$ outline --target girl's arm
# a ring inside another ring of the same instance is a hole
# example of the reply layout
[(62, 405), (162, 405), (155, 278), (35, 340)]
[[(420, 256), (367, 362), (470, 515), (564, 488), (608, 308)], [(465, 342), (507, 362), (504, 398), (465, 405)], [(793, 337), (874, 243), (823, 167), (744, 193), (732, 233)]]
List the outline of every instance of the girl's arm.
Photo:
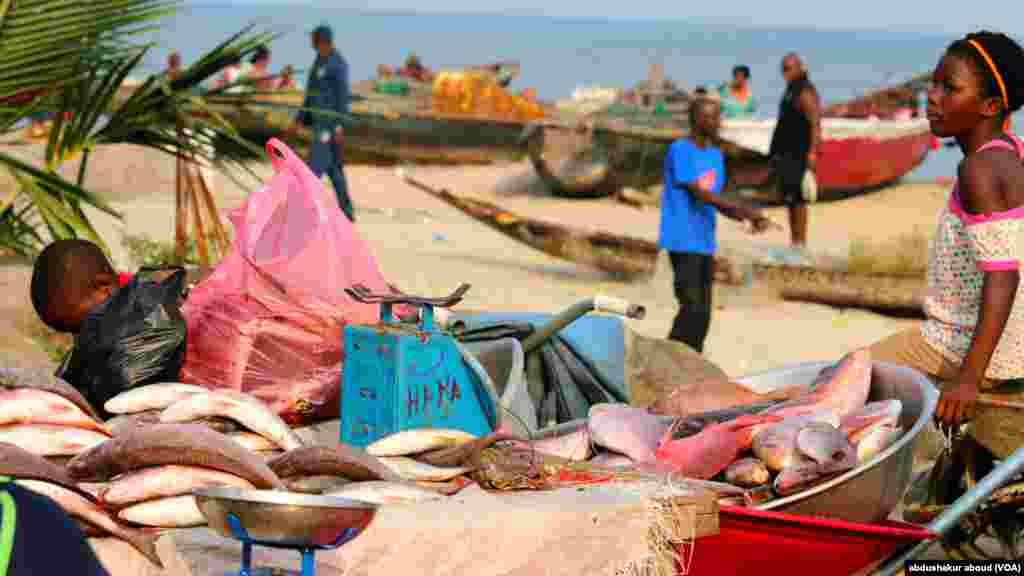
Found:
[[(969, 412), (1004, 330), (1012, 309), (1020, 279), (1017, 262), (1007, 262), (1000, 266), (988, 265), (979, 258), (979, 265), (984, 271), (981, 308), (972, 341), (961, 367), (956, 388), (943, 396), (935, 414), (951, 425), (961, 421)], [(1005, 196), (999, 189), (994, 164), (986, 154), (964, 160), (960, 168), (959, 193), (964, 210), (973, 215), (989, 214), (1008, 211), (1010, 207)]]

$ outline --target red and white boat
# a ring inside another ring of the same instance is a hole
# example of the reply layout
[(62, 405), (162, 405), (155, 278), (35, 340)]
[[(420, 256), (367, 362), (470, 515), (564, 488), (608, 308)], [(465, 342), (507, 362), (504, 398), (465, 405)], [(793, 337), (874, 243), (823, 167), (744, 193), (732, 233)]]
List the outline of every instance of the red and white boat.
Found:
[[(936, 142), (924, 117), (913, 118), (908, 115), (891, 119), (865, 118), (823, 118), (822, 123), (822, 141), (818, 151), (817, 172), (819, 200), (833, 200), (865, 192), (897, 181), (921, 164)], [(767, 155), (776, 121), (772, 119), (759, 120), (731, 120), (723, 122), (721, 134), (724, 139), (750, 150)], [(737, 180), (745, 186), (762, 187), (771, 185), (770, 171), (762, 162), (743, 166)]]

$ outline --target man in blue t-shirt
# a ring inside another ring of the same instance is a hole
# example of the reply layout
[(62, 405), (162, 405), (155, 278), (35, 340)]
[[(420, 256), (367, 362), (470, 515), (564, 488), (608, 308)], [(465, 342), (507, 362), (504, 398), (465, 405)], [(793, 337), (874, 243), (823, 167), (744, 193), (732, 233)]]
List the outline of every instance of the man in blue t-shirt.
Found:
[(724, 199), (719, 195), (727, 180), (722, 152), (716, 145), (720, 120), (720, 106), (716, 100), (701, 98), (692, 103), (690, 109), (690, 136), (673, 142), (666, 156), (658, 246), (669, 253), (674, 275), (674, 288), (680, 307), (668, 338), (685, 343), (700, 353), (710, 325), (713, 275), (712, 257), (716, 249), (716, 211), (735, 220), (752, 222), (752, 231), (759, 233), (775, 224), (758, 211)]

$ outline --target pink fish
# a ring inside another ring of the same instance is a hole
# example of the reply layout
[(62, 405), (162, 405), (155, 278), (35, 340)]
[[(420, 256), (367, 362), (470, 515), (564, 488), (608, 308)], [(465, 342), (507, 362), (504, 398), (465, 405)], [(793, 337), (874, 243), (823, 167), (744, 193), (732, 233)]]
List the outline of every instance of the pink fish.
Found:
[(593, 405), (588, 412), (588, 424), (590, 435), (594, 443), (616, 453), (623, 454), (637, 462), (649, 462), (655, 460), (655, 454), (664, 436), (671, 429), (671, 423), (642, 409), (623, 404), (610, 404), (606, 403)]
[(897, 427), (902, 409), (902, 402), (898, 399), (887, 400), (867, 403), (861, 408), (843, 417), (838, 428), (854, 441), (852, 437), (867, 428), (877, 424), (882, 424)]
[(746, 415), (725, 423), (711, 425), (696, 435), (673, 441), (668, 432), (656, 452), (656, 458), (672, 466), (674, 472), (688, 477), (706, 480), (715, 476), (738, 458), (740, 454), (750, 449), (753, 442), (753, 437), (761, 424), (783, 421), (782, 415)]
[(784, 416), (792, 416), (806, 414), (829, 408), (834, 409), (841, 418), (850, 414), (864, 406), (870, 389), (872, 363), (870, 350), (866, 348), (849, 353), (842, 358), (837, 365), (826, 368), (816, 377), (813, 391), (799, 398), (775, 406), (766, 410), (763, 414), (778, 414)]
[(111, 434), (107, 428), (70, 400), (53, 392), (28, 388), (18, 388), (16, 389), (0, 389), (0, 425), (15, 425), (38, 424), (80, 428), (99, 432), (109, 437)]

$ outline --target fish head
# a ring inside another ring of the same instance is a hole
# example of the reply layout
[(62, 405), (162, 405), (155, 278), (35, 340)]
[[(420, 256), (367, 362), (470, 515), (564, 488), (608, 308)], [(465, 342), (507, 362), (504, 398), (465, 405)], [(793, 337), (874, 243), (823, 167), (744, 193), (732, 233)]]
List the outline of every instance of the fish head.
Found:
[(773, 470), (781, 470), (791, 465), (796, 455), (795, 447), (791, 442), (787, 442), (783, 435), (777, 434), (765, 433), (757, 436), (753, 441), (753, 448), (759, 459), (769, 468)]
[(801, 454), (819, 464), (840, 469), (844, 467), (851, 468), (857, 464), (856, 451), (846, 436), (838, 429), (830, 424), (819, 422), (812, 422), (801, 428), (796, 437), (796, 445)]

